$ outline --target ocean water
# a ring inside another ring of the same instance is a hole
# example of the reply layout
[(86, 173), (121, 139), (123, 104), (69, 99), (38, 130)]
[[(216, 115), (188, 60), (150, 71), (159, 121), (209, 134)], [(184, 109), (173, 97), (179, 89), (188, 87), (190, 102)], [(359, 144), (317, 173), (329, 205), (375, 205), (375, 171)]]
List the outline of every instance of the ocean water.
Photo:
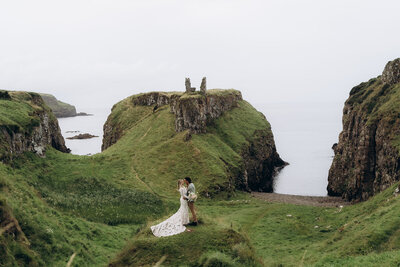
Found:
[[(275, 179), (274, 191), (278, 193), (299, 195), (320, 196), (327, 196), (327, 179), (329, 170), (333, 157), (332, 145), (337, 142), (339, 133), (341, 129), (342, 103), (252, 103), (256, 108), (263, 113), (271, 124), (277, 149), (282, 159), (290, 164), (283, 169)], [(83, 140), (66, 140), (66, 145), (71, 149), (71, 153), (81, 155), (91, 155), (101, 152), (101, 148), (103, 132), (103, 126), (110, 112), (110, 108), (97, 108), (84, 111), (95, 115), (84, 117), (60, 118), (59, 122), (64, 138), (81, 133), (88, 133), (100, 136), (95, 138)], [(71, 134), (70, 131), (78, 131)]]
[[(71, 154), (82, 155), (92, 155), (101, 152), (102, 139), (103, 135), (103, 126), (110, 112), (110, 108), (94, 108), (90, 109), (85, 109), (85, 113), (94, 114), (91, 116), (81, 116), (65, 118), (60, 118), (58, 119), (62, 134), (64, 136), (67, 147), (71, 149)], [(87, 133), (98, 136), (94, 138), (81, 140), (77, 139), (71, 140), (65, 138), (71, 137), (82, 133)]]
[(271, 124), (277, 149), (282, 159), (289, 163), (278, 175), (275, 179), (274, 186), (274, 192), (285, 194), (316, 196), (326, 196), (327, 192), (326, 188), (328, 183), (327, 179), (330, 166), (332, 162), (334, 154), (331, 146), (338, 141), (338, 136), (342, 127), (341, 122), (343, 103), (261, 103), (254, 106), (265, 115)]

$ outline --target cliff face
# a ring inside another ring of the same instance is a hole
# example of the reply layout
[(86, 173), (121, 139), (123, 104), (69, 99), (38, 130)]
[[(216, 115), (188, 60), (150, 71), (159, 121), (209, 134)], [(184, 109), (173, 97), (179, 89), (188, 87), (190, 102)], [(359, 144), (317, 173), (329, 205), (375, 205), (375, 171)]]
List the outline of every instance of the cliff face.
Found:
[(57, 120), (43, 101), (40, 95), (34, 93), (16, 92), (8, 92), (4, 91), (9, 97), (0, 98), (0, 108), (2, 112), (2, 116), (0, 116), (0, 160), (10, 160), (14, 156), (22, 153), (26, 151), (30, 151), (34, 152), (40, 156), (44, 156), (46, 146), (49, 145), (63, 152), (69, 152), (69, 150), (65, 145)]
[[(176, 178), (172, 173), (200, 176), (203, 181), (209, 181), (202, 186), (201, 181), (196, 180), (202, 194), (206, 196), (211, 196), (220, 192), (229, 192), (235, 189), (271, 192), (274, 177), (277, 171), (286, 164), (277, 153), (270, 125), (262, 114), (256, 111), (250, 104), (242, 100), (241, 92), (234, 90), (208, 90), (206, 95), (186, 93), (164, 93), (156, 92), (137, 95), (126, 99), (115, 105), (104, 126), (103, 150), (115, 144), (113, 151), (122, 145), (117, 141), (126, 135), (131, 136), (123, 139), (129, 141), (134, 151), (136, 160), (144, 160), (149, 151), (153, 151), (157, 154), (151, 157), (151, 161), (159, 161), (158, 166), (152, 166), (152, 170), (145, 170), (147, 177), (154, 175), (155, 168), (160, 168), (163, 177), (170, 175)], [(168, 172), (163, 168), (164, 164), (168, 167)], [(147, 142), (153, 142), (149, 146)]]
[(399, 144), (400, 128), (400, 59), (389, 62), (381, 76), (355, 87), (351, 90), (349, 99), (346, 101), (343, 112), (343, 130), (339, 137), (339, 143), (333, 146), (335, 156), (329, 172), (328, 183), (328, 194), (334, 196), (341, 196), (347, 199), (356, 201), (365, 200), (388, 187), (400, 179), (400, 148)]
[(282, 160), (277, 152), (273, 137), (272, 132), (265, 130), (259, 130), (254, 133), (254, 138), (243, 150), (241, 154), (244, 165), (244, 177), (248, 188), (252, 191), (273, 192), (273, 179), (279, 170), (284, 167), (287, 163)]
[(51, 108), (54, 114), (57, 118), (72, 117), (77, 116), (77, 114), (75, 106), (65, 103), (56, 99), (57, 98), (52, 95), (48, 94), (40, 94), (46, 104), (47, 105)]
[[(234, 90), (209, 90), (207, 95), (197, 94), (199, 93), (187, 94), (172, 92), (173, 93), (154, 92), (133, 96), (130, 102), (134, 105), (141, 106), (149, 106), (156, 105), (156, 109), (169, 104), (170, 111), (175, 115), (175, 128), (176, 132), (180, 132), (188, 130), (192, 133), (205, 133), (207, 124), (211, 121), (221, 116), (224, 112), (228, 111), (237, 106), (238, 101), (243, 100), (240, 91)], [(123, 135), (123, 130), (120, 126), (120, 124), (115, 122), (112, 117), (109, 117), (103, 128), (104, 133), (103, 140), (102, 150), (106, 149), (110, 146), (118, 141)]]

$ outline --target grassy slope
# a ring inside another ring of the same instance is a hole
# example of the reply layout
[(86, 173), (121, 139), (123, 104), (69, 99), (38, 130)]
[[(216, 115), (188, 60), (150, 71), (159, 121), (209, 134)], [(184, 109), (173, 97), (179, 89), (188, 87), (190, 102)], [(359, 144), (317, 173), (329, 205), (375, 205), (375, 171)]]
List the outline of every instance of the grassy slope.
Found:
[[(286, 204), (269, 203), (250, 198), (247, 194), (239, 195), (236, 199), (213, 201), (203, 199), (197, 204), (203, 222), (200, 226), (191, 229), (195, 232), (186, 232), (178, 236), (165, 238), (157, 238), (151, 235), (148, 227), (144, 228), (141, 233), (134, 238), (131, 243), (114, 261), (114, 266), (135, 266), (142, 265), (151, 266), (165, 256), (165, 266), (198, 266), (202, 260), (200, 254), (207, 255), (218, 253), (224, 253), (216, 257), (219, 262), (223, 262), (227, 257), (235, 262), (227, 266), (383, 266), (398, 266), (400, 261), (400, 196), (392, 195), (397, 184), (366, 202), (340, 208), (309, 207)], [(240, 241), (224, 236), (222, 232), (229, 229), (236, 234)], [(215, 241), (215, 236), (226, 244), (219, 244)]]
[[(29, 135), (34, 127), (38, 126), (40, 122), (39, 117), (36, 115), (44, 111), (49, 113), (49, 120), (56, 120), (56, 118), (47, 106), (38, 105), (36, 101), (40, 96), (36, 93), (20, 92), (9, 92), (0, 90), (0, 94), (10, 96), (0, 98), (0, 130), (3, 129), (10, 134), (15, 133), (19, 133)], [(7, 141), (0, 135), (0, 159), (10, 157), (10, 149)]]
[(248, 201), (233, 201), (213, 203), (201, 208), (206, 212), (224, 224), (233, 224), (238, 230), (246, 233), (256, 249), (257, 256), (262, 258), (266, 266), (278, 266), (282, 264), (286, 266), (312, 265), (321, 266), (333, 265), (338, 266), (397, 266), (400, 262), (400, 218), (398, 214), (400, 210), (400, 197), (396, 197), (392, 194), (394, 190), (394, 186), (366, 202), (351, 206), (347, 206), (342, 209), (336, 208), (309, 207), (281, 204), (269, 204), (254, 200)]
[(118, 142), (103, 152), (103, 155), (131, 159), (131, 170), (136, 176), (138, 185), (145, 184), (149, 190), (161, 196), (171, 196), (175, 194), (176, 181), (190, 175), (194, 180), (199, 191), (211, 194), (218, 192), (220, 187), (226, 187), (228, 173), (240, 165), (240, 156), (241, 148), (249, 142), (256, 130), (265, 129), (270, 132), (270, 126), (261, 113), (257, 112), (250, 104), (244, 101), (239, 101), (239, 107), (219, 118), (209, 127), (208, 134), (196, 135), (188, 142), (184, 141), (185, 132), (176, 133), (174, 127), (174, 115), (170, 113), (168, 106), (161, 107), (156, 113), (152, 114), (152, 107), (130, 105), (131, 100), (128, 98), (113, 108), (113, 119), (121, 121), (125, 134)]
[(38, 111), (49, 108), (45, 107), (41, 107), (37, 106), (32, 103), (32, 95), (35, 96), (35, 93), (17, 92), (9, 92), (11, 99), (0, 99), (0, 127), (4, 127), (12, 130), (24, 133), (29, 131), (35, 126), (39, 125), (39, 120), (34, 114), (34, 112)]
[[(97, 265), (108, 261), (112, 254), (121, 249), (126, 239), (131, 236), (143, 222), (159, 218), (177, 208), (175, 185), (177, 178), (181, 178), (188, 173), (195, 177), (200, 177), (207, 172), (205, 184), (213, 179), (214, 175), (220, 172), (219, 182), (224, 183), (226, 170), (217, 155), (223, 156), (224, 151), (216, 152), (199, 151), (196, 145), (202, 146), (202, 140), (183, 142), (183, 133), (176, 134), (173, 128), (173, 116), (164, 107), (154, 115), (151, 107), (140, 107), (134, 115), (141, 121), (128, 134), (115, 145), (103, 153), (92, 157), (83, 157), (65, 154), (49, 149), (45, 160), (28, 153), (12, 163), (12, 169), (4, 165), (0, 165), (2, 173), (8, 185), (3, 193), (30, 242), (32, 250), (39, 255), (40, 260), (50, 265), (57, 265), (66, 262), (73, 252), (78, 252), (75, 262)], [(237, 112), (238, 116), (256, 116), (251, 125), (242, 140), (251, 136), (251, 132), (269, 125), (247, 102), (240, 103), (244, 114)], [(228, 145), (223, 143), (225, 137), (216, 141), (219, 145), (236, 157), (231, 160), (238, 162), (239, 158)], [(207, 170), (208, 163), (215, 165), (212, 170)], [(245, 123), (247, 118), (240, 118), (241, 123)], [(131, 116), (133, 112), (121, 114)], [(235, 120), (227, 116), (224, 120)], [(202, 188), (201, 179), (197, 185)], [(228, 126), (226, 123), (219, 131)], [(163, 201), (157, 196), (164, 196)]]
[[(91, 157), (69, 155), (50, 149), (45, 160), (29, 154), (13, 162), (12, 168), (0, 163), (1, 194), (19, 221), (24, 232), (31, 243), (30, 250), (19, 254), (28, 256), (33, 253), (38, 262), (47, 266), (63, 266), (72, 254), (77, 251), (73, 266), (102, 266), (111, 260), (116, 264), (154, 264), (167, 254), (164, 264), (171, 266), (186, 264), (212, 266), (213, 262), (225, 262), (240, 266), (264, 265), (269, 266), (330, 265), (343, 266), (387, 266), (400, 264), (400, 223), (398, 215), (400, 211), (400, 198), (392, 195), (394, 186), (364, 203), (343, 208), (341, 212), (336, 208), (307, 207), (281, 204), (271, 204), (249, 198), (247, 194), (239, 193), (230, 200), (217, 199), (212, 201), (201, 198), (197, 204), (202, 224), (191, 232), (172, 237), (158, 239), (151, 235), (148, 226), (163, 220), (176, 210), (178, 205), (175, 181), (187, 174), (192, 175), (200, 190), (213, 190), (207, 187), (208, 183), (222, 184), (226, 181), (222, 177), (227, 170), (220, 157), (234, 166), (239, 163), (237, 143), (245, 143), (255, 129), (269, 128), (269, 124), (247, 103), (242, 101), (239, 108), (225, 114), (203, 135), (195, 135), (190, 142), (183, 142), (183, 133), (175, 134), (173, 127), (173, 116), (164, 108), (152, 115), (152, 107), (141, 107), (133, 123), (119, 142), (102, 153)], [(133, 115), (122, 110), (119, 118), (126, 118)]]

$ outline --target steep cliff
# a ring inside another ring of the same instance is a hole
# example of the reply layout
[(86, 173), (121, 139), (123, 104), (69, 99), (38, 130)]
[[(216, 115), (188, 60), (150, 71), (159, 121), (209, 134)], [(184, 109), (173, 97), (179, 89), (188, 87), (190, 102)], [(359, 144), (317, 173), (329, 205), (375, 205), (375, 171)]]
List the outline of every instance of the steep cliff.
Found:
[(49, 145), (63, 152), (69, 152), (66, 146), (59, 127), (58, 122), (51, 110), (45, 105), (40, 95), (35, 93), (19, 92), (1, 91), (0, 96), (0, 159), (4, 161), (12, 159), (15, 155), (20, 154), (26, 151), (31, 151), (43, 157), (47, 145)]
[[(214, 119), (218, 118), (225, 112), (237, 106), (238, 101), (243, 100), (240, 91), (234, 90), (221, 90), (215, 89), (208, 91), (207, 95), (196, 93), (185, 94), (180, 92), (154, 92), (135, 95), (130, 98), (130, 104), (137, 106), (153, 106), (157, 109), (163, 106), (169, 105), (170, 110), (175, 116), (175, 128), (176, 132), (181, 132), (185, 130), (190, 130), (190, 134), (195, 133), (205, 133), (207, 124)], [(138, 121), (133, 118), (129, 118), (129, 122), (125, 121), (123, 127), (121, 124), (121, 118), (117, 118), (121, 113), (116, 112), (110, 115), (104, 126), (104, 133), (102, 150), (106, 149), (117, 141), (123, 134), (123, 128), (127, 129)]]
[[(223, 191), (231, 192), (236, 189), (272, 192), (273, 178), (279, 168), (286, 164), (277, 153), (270, 125), (262, 114), (258, 112), (249, 104), (243, 100), (240, 92), (236, 90), (208, 90), (206, 95), (198, 93), (185, 93), (173, 92), (169, 93), (157, 92), (136, 95), (128, 98), (115, 105), (104, 126), (103, 150), (110, 150), (127, 149), (119, 144), (119, 140), (124, 139), (128, 140), (140, 168), (144, 168), (144, 172), (149, 172), (144, 166), (151, 168), (152, 173), (143, 175), (153, 177), (161, 174), (165, 176), (177, 177), (174, 173), (181, 174), (180, 176), (193, 174), (194, 177), (203, 177), (197, 180), (203, 194), (209, 196)], [(174, 143), (174, 146), (164, 147), (165, 143)], [(148, 150), (157, 153), (150, 156)], [(163, 171), (154, 171), (162, 166)], [(154, 163), (150, 165), (145, 159)]]
[(333, 146), (335, 156), (329, 172), (328, 194), (334, 196), (341, 196), (349, 200), (365, 200), (388, 187), (400, 179), (400, 58), (387, 64), (381, 76), (360, 84), (352, 89), (343, 109), (343, 130), (339, 137), (339, 143)]
[(47, 106), (49, 106), (52, 110), (54, 114), (57, 118), (69, 117), (73, 117), (78, 115), (77, 114), (75, 106), (65, 103), (61, 101), (57, 100), (57, 98), (52, 95), (48, 94), (40, 94)]

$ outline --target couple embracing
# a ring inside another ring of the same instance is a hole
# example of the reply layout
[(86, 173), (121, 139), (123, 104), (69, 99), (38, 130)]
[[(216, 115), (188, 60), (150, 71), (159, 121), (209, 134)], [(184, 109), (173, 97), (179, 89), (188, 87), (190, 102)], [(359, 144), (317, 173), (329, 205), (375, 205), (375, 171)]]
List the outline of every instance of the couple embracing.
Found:
[[(153, 234), (158, 237), (175, 235), (184, 232), (186, 229), (186, 225), (197, 226), (197, 222), (198, 223), (194, 204), (197, 198), (195, 186), (192, 182), (190, 177), (185, 177), (187, 178), (178, 180), (178, 190), (181, 196), (180, 199), (180, 207), (178, 211), (173, 215), (166, 220), (157, 225), (151, 227)], [(193, 221), (189, 224), (189, 208), (192, 214)]]

